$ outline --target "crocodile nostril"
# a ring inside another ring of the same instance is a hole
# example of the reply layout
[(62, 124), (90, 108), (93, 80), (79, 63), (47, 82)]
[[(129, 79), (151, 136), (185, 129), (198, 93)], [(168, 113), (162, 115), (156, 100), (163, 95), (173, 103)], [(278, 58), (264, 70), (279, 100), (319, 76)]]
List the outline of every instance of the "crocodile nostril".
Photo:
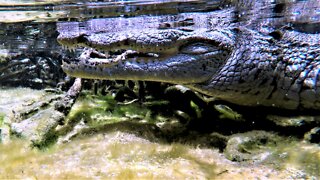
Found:
[(128, 46), (129, 44), (129, 40), (127, 39), (125, 39), (123, 43), (123, 45)]
[(279, 40), (282, 38), (283, 34), (281, 31), (278, 30), (274, 31), (268, 34), (274, 38), (274, 39)]
[(88, 38), (87, 40), (88, 35), (86, 34), (81, 34), (77, 39), (78, 43), (83, 43), (87, 42)]

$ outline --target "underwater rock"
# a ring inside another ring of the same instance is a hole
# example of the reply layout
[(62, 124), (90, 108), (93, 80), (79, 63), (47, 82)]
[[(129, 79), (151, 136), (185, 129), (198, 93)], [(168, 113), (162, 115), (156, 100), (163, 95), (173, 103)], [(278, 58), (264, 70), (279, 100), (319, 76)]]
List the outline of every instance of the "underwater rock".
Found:
[(59, 122), (65, 118), (64, 114), (58, 111), (57, 112), (54, 108), (50, 108), (41, 111), (37, 113), (29, 118), (24, 120), (19, 123), (12, 123), (11, 127), (12, 133), (13, 133), (23, 138), (25, 138), (31, 141), (34, 146), (38, 146), (41, 145), (47, 141), (52, 136), (54, 136), (53, 130), (59, 123)]
[(236, 134), (231, 136), (227, 143), (224, 153), (227, 159), (234, 161), (240, 162), (244, 161), (249, 162), (261, 162), (266, 159), (273, 153), (273, 151), (271, 147), (276, 145), (277, 143), (281, 138), (275, 134), (270, 132), (260, 131), (251, 131), (249, 132)]
[(10, 142), (10, 127), (12, 123), (18, 123), (21, 119), (26, 119), (34, 113), (42, 108), (46, 107), (46, 104), (60, 98), (60, 94), (55, 94), (49, 93), (42, 90), (35, 90), (28, 88), (0, 88), (0, 120), (1, 138), (3, 143)]
[[(57, 135), (54, 130), (59, 124), (63, 123), (65, 118), (69, 112), (77, 97), (80, 92), (81, 88), (81, 79), (76, 79), (72, 87), (61, 97), (57, 98), (53, 100), (49, 98), (49, 101), (42, 102), (38, 99), (34, 99), (36, 100), (30, 104), (24, 105), (21, 111), (15, 111), (11, 124), (11, 133), (19, 137), (25, 138), (31, 142), (33, 146), (40, 147), (46, 144), (50, 143), (55, 139)], [(11, 107), (14, 109), (17, 107), (13, 106)], [(21, 119), (18, 122), (17, 119)]]
[(274, 115), (268, 115), (267, 118), (269, 120), (280, 126), (285, 127), (301, 127), (307, 124), (310, 124), (315, 123), (318, 121), (319, 117), (315, 116), (296, 116), (290, 117)]

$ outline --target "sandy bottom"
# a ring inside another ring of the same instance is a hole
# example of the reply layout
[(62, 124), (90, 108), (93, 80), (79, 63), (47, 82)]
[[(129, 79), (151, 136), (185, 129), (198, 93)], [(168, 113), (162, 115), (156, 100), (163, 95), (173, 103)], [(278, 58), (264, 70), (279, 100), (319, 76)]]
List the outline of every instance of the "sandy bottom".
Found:
[[(273, 158), (265, 163), (240, 163), (229, 161), (223, 154), (214, 148), (207, 148), (189, 143), (194, 141), (198, 142), (197, 138), (193, 137), (186, 143), (170, 143), (157, 139), (149, 126), (142, 124), (130, 123), (130, 119), (134, 118), (139, 119), (144, 119), (148, 113), (144, 110), (129, 106), (120, 106), (117, 110), (111, 102), (104, 99), (86, 97), (86, 101), (80, 101), (74, 105), (74, 110), (70, 116), (81, 121), (86, 118), (90, 127), (96, 127), (84, 134), (79, 130), (80, 135), (70, 139), (77, 126), (73, 127), (67, 135), (59, 137), (58, 143), (47, 149), (41, 150), (31, 149), (29, 141), (18, 139), (8, 140), (2, 139), (0, 146), (0, 179), (229, 179), (316, 179), (320, 172), (320, 153), (319, 146), (298, 142), (289, 144), (281, 143), (274, 152)], [(13, 116), (12, 110), (17, 111), (25, 109), (28, 105), (51, 97), (42, 91), (32, 91), (24, 88), (11, 90), (0, 89), (0, 115), (2, 114), (2, 124), (9, 123), (9, 117)], [(106, 109), (114, 108), (112, 114)], [(313, 176), (307, 174), (308, 169)], [(2, 125), (2, 135), (5, 129)]]
[(212, 149), (195, 147), (176, 143), (175, 144), (155, 143), (132, 134), (123, 132), (116, 132), (96, 134), (91, 137), (80, 138), (71, 142), (57, 145), (45, 151), (31, 150), (25, 143), (20, 140), (14, 141), (9, 144), (4, 144), (0, 145), (0, 179), (24, 178), (39, 179), (101, 179), (185, 179), (187, 178), (196, 179), (277, 179), (306, 178), (306, 176), (298, 170), (293, 167), (286, 167), (282, 169), (276, 169), (270, 166), (262, 165), (242, 165), (228, 160), (217, 150)]

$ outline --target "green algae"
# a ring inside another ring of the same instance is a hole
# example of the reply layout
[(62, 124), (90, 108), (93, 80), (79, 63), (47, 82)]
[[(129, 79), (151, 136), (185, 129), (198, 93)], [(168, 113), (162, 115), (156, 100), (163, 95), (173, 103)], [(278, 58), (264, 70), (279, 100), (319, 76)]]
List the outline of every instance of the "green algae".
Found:
[(196, 113), (197, 118), (200, 118), (201, 116), (202, 110), (201, 109), (195, 102), (191, 101), (190, 100), (190, 105), (191, 107)]
[[(277, 147), (278, 154), (278, 162), (279, 160), (280, 159), (285, 160), (283, 164), (284, 168), (294, 168), (303, 170), (307, 174), (309, 174), (315, 177), (320, 177), (320, 146), (316, 144), (311, 144), (304, 142), (288, 142), (290, 143), (282, 144)], [(282, 154), (282, 158), (279, 158), (281, 156)]]
[(5, 114), (0, 112), (0, 128), (2, 126), (4, 122)]
[(3, 133), (3, 129), (6, 127), (3, 126), (4, 122), (5, 114), (0, 112), (0, 144), (1, 144), (4, 138), (3, 135), (4, 137)]
[[(81, 178), (90, 179), (182, 179), (190, 178), (195, 179), (257, 179), (261, 178), (272, 179), (282, 179), (313, 178), (309, 175), (301, 173), (302, 166), (310, 166), (310, 164), (319, 164), (319, 151), (313, 146), (302, 146), (299, 143), (293, 146), (283, 146), (287, 153), (288, 158), (284, 158), (282, 168), (274, 169), (269, 165), (247, 164), (243, 166), (226, 160), (219, 152), (213, 149), (202, 148), (179, 143), (166, 143), (152, 142), (146, 139), (133, 134), (116, 131), (117, 132), (100, 133), (89, 136), (80, 137), (68, 143), (53, 146), (49, 151), (39, 151), (35, 149), (30, 149), (24, 141), (17, 140), (5, 145), (0, 145), (0, 179), (24, 179), (28, 178), (37, 179), (77, 179)], [(310, 152), (297, 152), (303, 149), (307, 150), (312, 147), (314, 149)], [(312, 165), (313, 167), (309, 170), (315, 171), (318, 166)], [(315, 173), (313, 177), (318, 177)]]
[[(9, 145), (11, 146), (0, 146), (0, 153), (6, 152), (4, 156), (0, 155), (0, 161), (2, 165), (0, 168), (0, 178), (37, 178), (35, 179), (52, 178), (108, 178), (123, 179), (150, 178), (150, 177), (159, 179), (176, 177), (181, 178), (190, 177), (191, 173), (200, 177), (213, 177), (203, 172), (197, 171), (204, 165), (208, 166), (203, 168), (215, 172), (215, 162), (207, 163), (203, 160), (194, 161), (191, 159), (196, 159), (194, 152), (190, 152), (191, 148), (188, 146), (176, 144), (169, 145), (152, 143), (138, 137), (129, 134), (117, 133), (112, 133), (103, 136), (99, 135), (94, 137), (75, 140), (74, 143), (60, 145), (59, 147), (54, 147), (51, 151), (46, 153), (34, 150), (28, 149), (23, 142), (16, 142)], [(9, 147), (14, 147), (14, 150), (8, 153)]]
[(114, 123), (122, 121), (135, 119), (139, 120), (143, 120), (148, 119), (148, 109), (139, 105), (139, 104), (135, 103), (124, 105), (119, 104), (114, 100), (112, 96), (102, 96), (84, 95), (78, 98), (78, 102), (74, 106), (74, 107), (68, 116), (67, 121), (71, 122), (76, 121), (81, 118), (85, 121), (88, 126), (93, 127), (97, 127), (102, 126), (106, 124)]
[(222, 119), (227, 118), (225, 119), (238, 120), (242, 120), (242, 115), (236, 112), (229, 107), (224, 105), (214, 105), (214, 109), (215, 109), (219, 112), (221, 113), (220, 118)]
[[(191, 177), (195, 179), (253, 179), (262, 178), (281, 179), (310, 178), (319, 176), (320, 152), (319, 147), (308, 144), (289, 137), (279, 137), (275, 135), (270, 136), (273, 140), (260, 142), (254, 141), (240, 145), (241, 151), (249, 156), (258, 157), (266, 152), (269, 156), (260, 161), (246, 162), (245, 164), (228, 161), (217, 149), (197, 145), (199, 139), (196, 134), (192, 134), (182, 141), (170, 143), (161, 139), (163, 132), (158, 135), (160, 128), (155, 125), (160, 121), (164, 122), (171, 120), (163, 117), (151, 120), (147, 120), (157, 116), (150, 116), (150, 109), (137, 103), (125, 104), (119, 104), (110, 96), (98, 96), (82, 94), (72, 109), (64, 125), (51, 132), (55, 136), (57, 144), (45, 145), (39, 149), (31, 149), (25, 141), (18, 140), (0, 145), (0, 179), (24, 179), (28, 178), (37, 179), (80, 179), (94, 178), (99, 179), (185, 179)], [(174, 133), (171, 128), (167, 133)], [(174, 124), (167, 123), (170, 127)], [(197, 142), (191, 145), (192, 141)]]
[[(76, 105), (74, 114), (69, 117), (71, 121), (81, 118), (87, 122), (88, 127), (81, 132), (81, 136), (75, 136), (74, 140), (79, 138), (83, 138), (101, 133), (106, 133), (127, 132), (138, 135), (155, 142), (162, 142), (153, 136), (155, 132), (147, 130), (153, 127), (141, 125), (147, 122), (157, 123), (155, 120), (151, 121), (143, 121), (148, 116), (149, 111), (147, 108), (135, 103), (123, 105), (124, 104), (118, 104), (110, 97), (88, 96), (83, 96), (80, 100), (81, 104)], [(291, 148), (295, 146), (299, 146), (299, 142), (295, 139), (281, 137), (269, 132), (270, 136), (266, 142), (267, 136), (262, 135), (260, 141), (252, 140), (239, 145), (238, 150), (245, 154), (247, 158), (246, 166), (252, 163), (257, 163), (281, 171), (287, 171), (287, 167), (292, 161), (290, 160), (293, 152), (285, 151), (283, 147)], [(179, 159), (182, 157), (185, 159), (192, 159), (201, 165), (201, 161), (188, 156), (188, 148), (193, 148), (189, 145), (173, 143), (170, 147), (161, 153), (156, 149), (162, 146), (156, 143), (156, 148), (150, 145), (143, 150), (141, 148), (142, 144), (133, 144), (126, 142), (125, 144), (121, 143), (115, 143), (109, 148), (111, 155), (109, 160), (120, 158), (127, 163), (138, 162), (144, 159), (156, 159), (156, 163), (164, 163), (169, 159)], [(305, 165), (301, 162), (294, 162), (301, 165), (295, 167), (295, 168), (314, 176), (318, 175), (315, 170), (318, 166), (315, 160), (312, 165), (309, 165), (309, 169), (305, 169)], [(204, 178), (215, 177), (214, 164), (209, 165), (202, 162), (202, 172), (205, 172)], [(134, 175), (132, 168), (125, 168), (123, 171), (119, 172), (118, 177), (138, 178)], [(235, 113), (227, 112), (227, 118), (236, 119), (242, 118)], [(145, 154), (139, 157), (140, 150), (144, 153), (150, 153), (153, 155)], [(143, 135), (142, 131), (150, 131)], [(293, 175), (291, 176), (299, 176), (298, 172)], [(257, 136), (252, 131), (252, 136)], [(128, 154), (128, 148), (132, 154)], [(122, 155), (126, 154), (125, 159)], [(147, 177), (156, 177), (152, 175)], [(147, 148), (149, 152), (145, 152)], [(247, 161), (250, 159), (254, 161)]]
[(241, 164), (262, 164), (273, 168), (279, 170), (288, 170), (295, 169), (300, 171), (295, 174), (297, 178), (304, 178), (308, 175), (312, 177), (320, 177), (320, 147), (315, 144), (311, 144), (292, 137), (283, 137), (272, 133), (261, 131), (251, 131), (246, 133), (236, 134), (230, 139), (224, 153), (228, 159), (239, 162)]

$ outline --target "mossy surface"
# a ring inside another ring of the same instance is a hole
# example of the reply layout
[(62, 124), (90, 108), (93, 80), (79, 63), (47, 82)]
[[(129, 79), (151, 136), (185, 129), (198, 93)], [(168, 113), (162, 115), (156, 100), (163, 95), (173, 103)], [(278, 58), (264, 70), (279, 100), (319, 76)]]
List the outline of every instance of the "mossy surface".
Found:
[[(48, 178), (106, 178), (125, 179), (148, 178), (165, 179), (178, 178), (194, 177), (203, 178), (214, 177), (216, 169), (215, 162), (204, 159), (202, 160), (198, 158), (200, 154), (194, 151), (188, 146), (176, 144), (169, 145), (152, 143), (130, 134), (122, 133), (110, 133), (112, 134), (103, 135), (77, 140), (75, 144), (71, 143), (54, 148), (49, 152), (45, 153), (27, 149), (23, 144), (15, 143), (10, 145), (16, 149), (11, 154), (7, 153), (7, 155), (1, 159), (1, 163), (5, 163), (0, 168), (1, 173), (0, 178), (35, 178), (39, 179)], [(7, 151), (7, 147), (1, 145), (0, 150)]]
[(2, 126), (4, 121), (5, 115), (5, 114), (0, 112), (0, 128)]
[[(240, 165), (226, 160), (217, 150), (205, 148), (201, 148), (179, 143), (161, 143), (153, 142), (137, 136), (133, 134), (118, 131), (116, 132), (95, 134), (90, 137), (84, 137), (74, 140), (69, 143), (57, 145), (44, 152), (29, 148), (24, 142), (18, 140), (6, 145), (0, 145), (0, 161), (1, 165), (0, 170), (0, 178), (12, 179), (13, 178), (23, 179), (27, 178), (40, 179), (46, 179), (50, 178), (57, 179), (92, 178), (107, 179), (183, 179), (191, 177), (195, 179), (249, 179), (266, 178), (270, 179), (307, 178), (312, 177), (301, 170), (307, 168), (315, 173), (316, 164), (319, 164), (319, 152), (314, 149), (312, 153), (305, 153), (300, 149), (309, 148), (311, 146), (302, 146), (298, 148), (301, 144), (294, 146), (302, 153), (294, 152), (291, 148), (283, 161), (284, 164), (282, 168), (273, 168), (269, 165), (257, 164), (252, 164)], [(312, 175), (317, 178), (317, 173)]]
[[(138, 103), (124, 104), (119, 104), (109, 96), (99, 96), (82, 94), (74, 106), (67, 119), (65, 125), (56, 128), (54, 132), (57, 138), (57, 144), (40, 150), (30, 148), (28, 143), (17, 140), (0, 145), (0, 179), (24, 179), (28, 178), (39, 179), (77, 179), (81, 178), (114, 179), (185, 179), (191, 177), (195, 179), (255, 179), (259, 178), (284, 179), (310, 178), (319, 176), (319, 172), (320, 150), (318, 146), (305, 143), (295, 139), (273, 135), (269, 136), (272, 140), (264, 141), (249, 141), (240, 145), (241, 152), (249, 156), (263, 157), (259, 154), (268, 154), (267, 158), (257, 161), (242, 163), (228, 161), (219, 150), (213, 147), (203, 146), (201, 144), (220, 143), (226, 141), (227, 137), (220, 135), (222, 140), (217, 142), (215, 136), (213, 142), (210, 135), (204, 135), (194, 132), (185, 135), (184, 126), (172, 117), (167, 117), (155, 113), (146, 106)], [(171, 137), (171, 141), (167, 141), (166, 137)], [(257, 135), (252, 131), (251, 136)]]
[(262, 131), (251, 131), (251, 132), (236, 134), (229, 139), (228, 144), (224, 152), (227, 158), (233, 161), (237, 161), (241, 164), (257, 164), (269, 166), (276, 169), (281, 170), (285, 170), (298, 169), (301, 171), (297, 173), (297, 178), (304, 178), (308, 175), (315, 177), (320, 177), (320, 173), (319, 169), (320, 165), (320, 147), (315, 144), (311, 144), (292, 137), (283, 137), (276, 134)]
[(116, 102), (111, 96), (104, 96), (86, 95), (84, 94), (78, 99), (78, 103), (75, 104), (67, 119), (67, 121), (71, 122), (76, 121), (80, 119), (84, 120), (88, 126), (93, 127), (98, 127), (103, 125), (131, 119), (135, 119), (139, 120), (146, 119), (148, 114), (148, 110), (142, 107), (137, 103), (130, 104), (126, 105), (121, 105)]

